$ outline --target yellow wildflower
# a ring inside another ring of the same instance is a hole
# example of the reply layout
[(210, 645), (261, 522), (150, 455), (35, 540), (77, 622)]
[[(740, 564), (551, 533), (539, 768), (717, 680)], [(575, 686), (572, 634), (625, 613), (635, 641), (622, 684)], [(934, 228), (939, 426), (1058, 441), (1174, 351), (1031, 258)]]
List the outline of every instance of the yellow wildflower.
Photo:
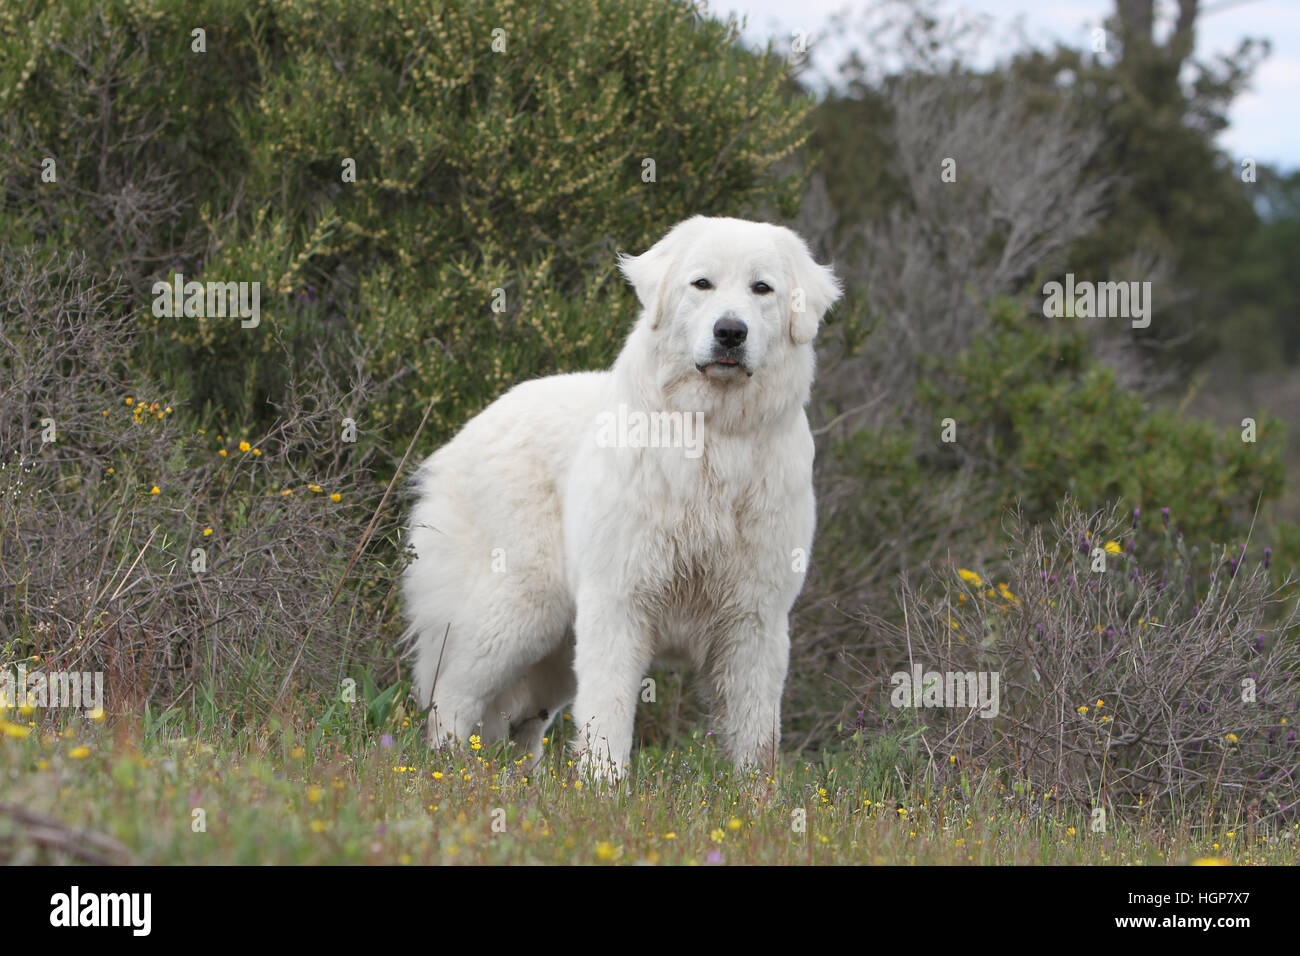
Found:
[(4, 736), (19, 739), (26, 738), (32, 732), (30, 728), (16, 724), (0, 719), (0, 733)]

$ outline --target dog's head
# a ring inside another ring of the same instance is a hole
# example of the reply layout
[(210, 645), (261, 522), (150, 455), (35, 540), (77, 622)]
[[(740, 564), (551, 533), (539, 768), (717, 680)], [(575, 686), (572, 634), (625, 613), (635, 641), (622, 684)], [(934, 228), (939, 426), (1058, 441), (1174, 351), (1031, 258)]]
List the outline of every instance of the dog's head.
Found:
[(620, 256), (620, 266), (643, 306), (641, 324), (665, 341), (657, 351), (716, 386), (733, 386), (787, 369), (798, 352), (806, 352), (810, 362), (811, 344), (824, 314), (841, 294), (839, 282), (830, 268), (816, 263), (803, 240), (789, 229), (771, 224), (734, 219), (697, 216), (675, 225), (659, 242), (640, 256)]

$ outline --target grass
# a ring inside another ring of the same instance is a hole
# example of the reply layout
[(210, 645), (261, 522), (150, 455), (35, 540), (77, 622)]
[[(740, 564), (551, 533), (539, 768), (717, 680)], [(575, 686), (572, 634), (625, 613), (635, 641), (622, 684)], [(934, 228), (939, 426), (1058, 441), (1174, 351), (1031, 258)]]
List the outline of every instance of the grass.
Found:
[(1202, 860), (1243, 864), (1297, 864), (1300, 827), (1289, 823), (1269, 831), (1231, 824), (1203, 828), (1188, 820), (1112, 820), (1106, 833), (1091, 832), (1086, 816), (1039, 793), (1016, 794), (973, 767), (951, 788), (904, 787), (894, 768), (900, 742), (886, 738), (817, 757), (786, 753), (776, 776), (731, 774), (710, 737), (700, 735), (674, 748), (637, 750), (632, 778), (612, 793), (585, 786), (553, 739), (538, 770), (529, 776), (509, 750), (431, 753), (421, 744), (419, 731), (396, 704), (379, 730), (364, 708), (299, 701), (292, 716), (234, 725), (210, 704), (158, 715), (149, 710), (96, 722), (79, 713), (9, 710), (0, 739), (0, 862), (140, 862), (160, 864), (1145, 864), (1179, 864)]

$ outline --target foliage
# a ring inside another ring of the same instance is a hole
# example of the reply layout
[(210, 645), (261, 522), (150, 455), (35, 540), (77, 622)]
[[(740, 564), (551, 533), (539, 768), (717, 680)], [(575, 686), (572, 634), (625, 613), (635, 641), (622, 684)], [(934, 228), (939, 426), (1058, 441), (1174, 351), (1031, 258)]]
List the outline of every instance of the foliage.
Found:
[[(159, 319), (142, 340), (163, 383), (231, 414), (230, 422), (267, 421), (286, 388), (275, 335), (297, 355), (323, 344), (327, 358), (348, 355), (339, 338), (351, 327), (373, 352), (368, 371), (378, 390), (365, 425), (409, 437), (430, 399), (436, 404), (426, 442), (442, 438), (513, 382), (549, 372), (609, 364), (634, 312), (634, 299), (612, 275), (615, 252), (643, 250), (672, 223), (695, 213), (738, 214), (763, 206), (794, 212), (804, 164), (776, 166), (803, 142), (808, 100), (789, 96), (784, 60), (739, 47), (735, 25), (697, 16), (688, 2), (591, 0), (559, 4), (417, 0), (373, 5), (334, 0), (200, 0), (75, 0), (53, 5), (31, 0), (6, 6), (0, 25), (0, 195), (0, 227), (19, 241), (86, 250), (96, 270), (121, 269), (143, 305), (150, 282), (180, 270), (188, 279), (261, 282), (263, 319), (255, 331), (221, 319)], [(42, 183), (35, 167), (42, 155), (58, 159), (58, 183)], [(192, 52), (191, 29), (205, 28), (207, 52)], [(345, 160), (356, 163), (356, 182), (345, 182)], [(643, 181), (645, 159), (655, 162), (654, 181)]]
[(999, 487), (1003, 508), (1018, 501), (1031, 521), (1046, 522), (1067, 493), (1091, 510), (1115, 502), (1149, 511), (1169, 506), (1177, 515), (1182, 529), (1192, 540), (1224, 540), (1249, 525), (1258, 503), (1277, 497), (1282, 488), (1285, 435), (1281, 422), (1263, 415), (1257, 422), (1253, 442), (1239, 422), (1221, 431), (1208, 422), (1183, 416), (1174, 408), (1152, 407), (1138, 395), (1117, 386), (1114, 372), (1090, 353), (1084, 319), (1055, 325), (1024, 315), (1004, 304), (994, 309), (994, 327), (956, 357), (932, 360), (930, 374), (921, 391), (937, 432), (944, 417), (956, 420), (957, 440), (951, 446), (933, 445), (936, 465), (964, 461)]
[[(1114, 372), (1094, 355), (1082, 321), (1047, 322), (1003, 301), (991, 310), (992, 325), (956, 354), (930, 357), (913, 399), (914, 419), (858, 429), (828, 438), (818, 461), (819, 527), (810, 574), (796, 617), (790, 714), (796, 730), (818, 740), (848, 718), (852, 670), (877, 667), (884, 649), (878, 634), (863, 629), (858, 608), (900, 624), (902, 612), (895, 593), (898, 577), (957, 559), (977, 564), (998, 554), (1002, 516), (1014, 508), (1031, 524), (1049, 523), (1067, 495), (1089, 510), (1115, 507), (1152, 516), (1170, 508), (1177, 532), (1203, 556), (1207, 542), (1245, 541), (1259, 508), (1276, 498), (1283, 486), (1284, 429), (1275, 418), (1260, 416), (1254, 442), (1245, 442), (1239, 424), (1224, 428), (1151, 403), (1117, 383)], [(1272, 543), (1280, 573), (1300, 560), (1294, 530), (1282, 525)]]
[(394, 613), (381, 614), (387, 626), (358, 628), (359, 606), (384, 607), (391, 576), (373, 547), (336, 602), (330, 602), (379, 497), (365, 449), (337, 440), (335, 414), (364, 400), (364, 382), (347, 387), (320, 373), (305, 385), (292, 380), (278, 420), (265, 430), (226, 434), (197, 429), (171, 396), (130, 371), (128, 360), (138, 331), (120, 285), (99, 280), (78, 257), (63, 260), (5, 249), (0, 281), (0, 489), (0, 668), (23, 660), (43, 669), (103, 672), (112, 711), (169, 704), (205, 686), (230, 708), (268, 708), (292, 673), (307, 685), (336, 686), (350, 662), (389, 658)]

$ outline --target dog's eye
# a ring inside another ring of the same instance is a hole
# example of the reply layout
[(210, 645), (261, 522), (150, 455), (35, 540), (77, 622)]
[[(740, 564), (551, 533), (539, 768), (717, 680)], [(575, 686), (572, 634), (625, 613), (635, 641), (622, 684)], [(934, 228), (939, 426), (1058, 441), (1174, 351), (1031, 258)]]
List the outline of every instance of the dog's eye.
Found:
[(706, 278), (700, 278), (692, 282), (692, 286), (701, 290), (709, 290), (713, 288), (712, 283)]
[(751, 290), (754, 294), (761, 295), (766, 295), (772, 293), (773, 289), (765, 282), (760, 281), (755, 283), (751, 286)]

